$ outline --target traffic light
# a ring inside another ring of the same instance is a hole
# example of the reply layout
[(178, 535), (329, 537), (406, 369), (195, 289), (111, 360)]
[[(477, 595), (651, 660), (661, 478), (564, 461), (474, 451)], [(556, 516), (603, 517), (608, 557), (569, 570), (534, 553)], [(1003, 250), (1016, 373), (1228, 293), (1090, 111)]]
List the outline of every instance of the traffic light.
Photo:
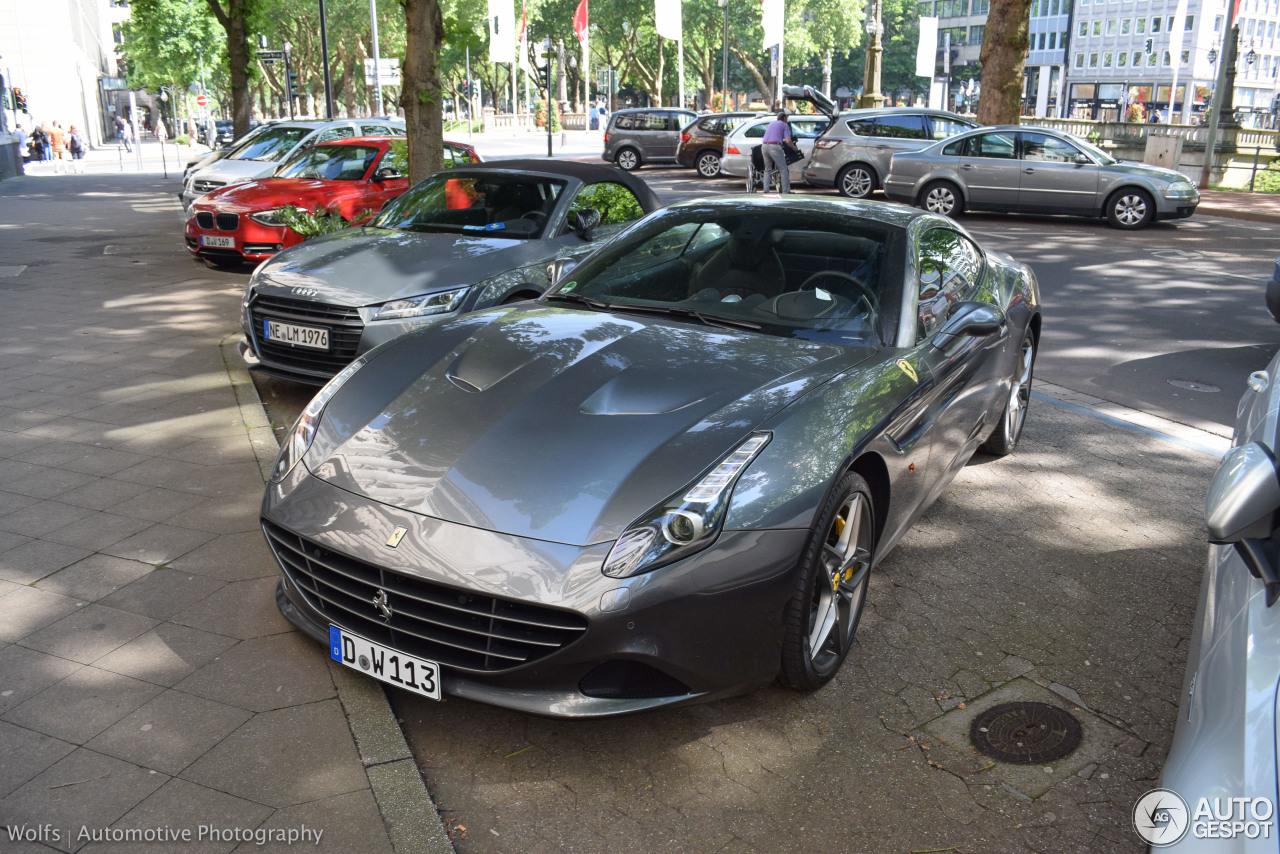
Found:
[(1148, 37), (1145, 41), (1145, 45), (1144, 50), (1146, 54), (1151, 54), (1153, 51), (1153, 39)]
[(13, 91), (14, 110), (24, 113), (28, 111), (27, 99), (22, 89), (15, 87)]
[(288, 82), (289, 96), (290, 98), (299, 97), (301, 93), (297, 83), (298, 75), (295, 71), (288, 74)]

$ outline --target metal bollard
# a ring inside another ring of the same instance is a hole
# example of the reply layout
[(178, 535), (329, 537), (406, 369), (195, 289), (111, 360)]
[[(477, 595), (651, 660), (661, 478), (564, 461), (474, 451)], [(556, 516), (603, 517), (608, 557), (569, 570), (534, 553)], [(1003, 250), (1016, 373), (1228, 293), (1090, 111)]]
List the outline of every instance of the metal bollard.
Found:
[(1250, 183), (1249, 188), (1249, 192), (1254, 192), (1254, 185), (1258, 164), (1261, 147), (1260, 145), (1255, 148), (1255, 156), (1253, 160)]

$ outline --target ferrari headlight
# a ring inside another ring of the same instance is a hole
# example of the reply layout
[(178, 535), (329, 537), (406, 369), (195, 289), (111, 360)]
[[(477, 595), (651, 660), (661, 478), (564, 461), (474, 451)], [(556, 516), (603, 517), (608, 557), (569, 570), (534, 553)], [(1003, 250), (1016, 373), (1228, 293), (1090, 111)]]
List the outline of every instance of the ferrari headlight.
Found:
[(287, 475), (307, 451), (313, 440), (322, 414), (327, 404), (344, 384), (366, 363), (366, 358), (362, 355), (352, 362), (330, 380), (314, 397), (300, 415), (283, 443), (271, 476), (272, 482), (279, 482)]
[(602, 572), (609, 577), (623, 578), (649, 571), (697, 552), (711, 544), (717, 536), (735, 481), (769, 441), (771, 434), (760, 433), (752, 435), (692, 486), (676, 494), (638, 519), (617, 540), (603, 564)]
[(452, 290), (392, 301), (380, 306), (371, 317), (372, 321), (420, 317), (441, 314), (456, 310), (470, 289), (469, 286)]
[(281, 217), (286, 208), (282, 207), (272, 209), (251, 214), (250, 213), (249, 218), (256, 222), (267, 226), (280, 227), (286, 224)]

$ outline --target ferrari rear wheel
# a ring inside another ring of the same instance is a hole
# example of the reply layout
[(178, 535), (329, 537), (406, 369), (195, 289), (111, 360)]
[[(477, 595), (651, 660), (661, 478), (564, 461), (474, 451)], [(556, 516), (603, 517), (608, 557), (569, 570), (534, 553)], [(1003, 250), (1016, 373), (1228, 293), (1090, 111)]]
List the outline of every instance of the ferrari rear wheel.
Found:
[(861, 476), (851, 471), (840, 478), (818, 515), (803, 553), (796, 589), (784, 612), (784, 633), (780, 683), (799, 690), (815, 690), (830, 681), (845, 660), (862, 613), (875, 546), (874, 508), (869, 486)]
[(1025, 333), (1012, 379), (1010, 393), (1003, 413), (993, 433), (982, 446), (982, 450), (996, 456), (1005, 456), (1015, 449), (1024, 427), (1029, 404), (1036, 351), (1034, 333), (1029, 327)]

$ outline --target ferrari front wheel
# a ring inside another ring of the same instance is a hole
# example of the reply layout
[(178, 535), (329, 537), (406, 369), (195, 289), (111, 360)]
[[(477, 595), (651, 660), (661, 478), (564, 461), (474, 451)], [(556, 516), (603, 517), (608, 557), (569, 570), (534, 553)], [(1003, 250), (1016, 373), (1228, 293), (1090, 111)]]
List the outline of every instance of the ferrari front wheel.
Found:
[(994, 431), (983, 445), (982, 450), (996, 456), (1003, 456), (1012, 452), (1018, 443), (1023, 430), (1029, 405), (1036, 351), (1035, 336), (1029, 327), (1025, 332), (1012, 378), (1010, 390), (1004, 410)]
[(874, 509), (870, 488), (861, 476), (851, 471), (840, 478), (818, 514), (803, 553), (795, 591), (784, 612), (784, 632), (780, 682), (798, 690), (814, 690), (826, 684), (840, 668), (848, 653), (864, 606), (875, 545)]

